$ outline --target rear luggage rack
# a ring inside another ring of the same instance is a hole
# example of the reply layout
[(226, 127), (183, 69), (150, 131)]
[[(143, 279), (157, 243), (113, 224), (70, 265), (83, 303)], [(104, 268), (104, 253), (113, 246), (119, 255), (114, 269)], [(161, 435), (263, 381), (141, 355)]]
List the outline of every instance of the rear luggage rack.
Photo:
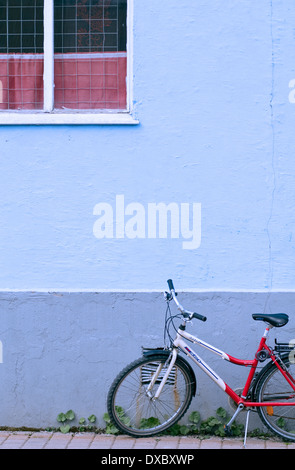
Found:
[(279, 353), (288, 352), (294, 350), (295, 346), (295, 344), (289, 343), (279, 343), (276, 338), (275, 341), (275, 345), (274, 350)]

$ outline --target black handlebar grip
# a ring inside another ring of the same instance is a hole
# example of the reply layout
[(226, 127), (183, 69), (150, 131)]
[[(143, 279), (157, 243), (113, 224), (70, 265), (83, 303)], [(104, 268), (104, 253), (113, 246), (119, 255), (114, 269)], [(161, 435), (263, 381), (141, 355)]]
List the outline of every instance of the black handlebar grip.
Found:
[(170, 290), (175, 290), (174, 287), (173, 282), (170, 278), (169, 280), (167, 280), (168, 285)]
[(207, 320), (207, 317), (204, 316), (197, 313), (194, 313), (193, 315), (193, 319), (194, 318), (198, 319), (204, 322)]

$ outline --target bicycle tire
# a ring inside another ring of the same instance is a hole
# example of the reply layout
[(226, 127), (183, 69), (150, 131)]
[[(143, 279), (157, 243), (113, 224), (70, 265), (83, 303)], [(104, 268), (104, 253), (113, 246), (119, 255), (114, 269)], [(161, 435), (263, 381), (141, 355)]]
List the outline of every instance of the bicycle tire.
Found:
[[(146, 357), (142, 357), (136, 360), (124, 368), (118, 375), (111, 386), (108, 394), (107, 403), (109, 417), (113, 425), (121, 432), (136, 437), (146, 437), (156, 435), (166, 430), (178, 422), (187, 410), (191, 402), (194, 393), (195, 379), (190, 371), (181, 360), (177, 359), (169, 375), (159, 398), (153, 401), (153, 397), (155, 392), (154, 388), (159, 384), (165, 372), (167, 358), (157, 354)], [(159, 365), (162, 369), (160, 374), (149, 396), (147, 390), (152, 377)], [(174, 401), (174, 405), (170, 405), (171, 397)]]
[[(284, 401), (291, 400), (295, 403), (295, 393), (284, 377), (274, 363), (270, 363), (264, 367), (261, 372), (261, 376), (258, 381), (256, 387), (256, 401), (260, 402), (267, 401)], [(287, 441), (295, 442), (295, 406), (276, 406), (270, 407), (262, 406), (258, 406), (257, 410), (261, 420), (272, 433)], [(295, 378), (295, 363), (289, 359), (289, 355), (285, 355), (281, 358), (292, 377)]]

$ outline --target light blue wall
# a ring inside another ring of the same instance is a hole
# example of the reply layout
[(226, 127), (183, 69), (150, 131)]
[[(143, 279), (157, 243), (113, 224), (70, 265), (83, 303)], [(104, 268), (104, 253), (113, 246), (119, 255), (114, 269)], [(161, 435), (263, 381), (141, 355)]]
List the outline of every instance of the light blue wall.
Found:
[[(289, 102), (289, 81), (295, 77), (295, 7), (292, 1), (223, 1), (142, 2), (134, 0), (134, 92), (135, 112), (140, 122), (139, 126), (0, 127), (1, 167), (0, 288), (17, 289), (162, 289), (168, 276), (175, 278), (180, 288), (238, 289), (293, 288), (295, 268), (294, 259), (294, 134), (295, 105)], [(124, 194), (126, 204), (136, 201), (146, 206), (149, 202), (197, 202), (202, 204), (202, 237), (200, 249), (182, 250), (181, 239), (99, 240), (93, 236), (94, 206), (100, 202), (114, 203), (116, 194)]]

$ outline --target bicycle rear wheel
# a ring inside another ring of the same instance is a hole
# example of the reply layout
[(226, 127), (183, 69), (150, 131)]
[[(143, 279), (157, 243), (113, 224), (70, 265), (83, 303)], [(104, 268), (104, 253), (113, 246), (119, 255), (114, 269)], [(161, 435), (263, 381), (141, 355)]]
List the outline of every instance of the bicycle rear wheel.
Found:
[[(295, 392), (278, 369), (275, 364), (271, 364), (265, 367), (265, 373), (261, 377), (257, 384), (257, 391), (256, 400), (259, 402), (273, 402), (277, 401), (286, 403), (295, 402)], [(273, 433), (286, 440), (291, 441), (295, 441), (295, 406), (265, 406), (256, 408), (262, 421)], [(295, 364), (289, 360), (289, 356), (285, 355), (282, 359), (290, 375), (295, 379)]]
[[(159, 354), (141, 358), (128, 365), (115, 379), (109, 391), (107, 403), (109, 416), (113, 424), (122, 432), (137, 437), (151, 436), (162, 432), (170, 427), (178, 421), (186, 411), (192, 401), (194, 380), (189, 370), (182, 362), (177, 359), (167, 379), (159, 398), (154, 398), (157, 389), (168, 367), (167, 358)], [(153, 387), (149, 385), (154, 382)]]

